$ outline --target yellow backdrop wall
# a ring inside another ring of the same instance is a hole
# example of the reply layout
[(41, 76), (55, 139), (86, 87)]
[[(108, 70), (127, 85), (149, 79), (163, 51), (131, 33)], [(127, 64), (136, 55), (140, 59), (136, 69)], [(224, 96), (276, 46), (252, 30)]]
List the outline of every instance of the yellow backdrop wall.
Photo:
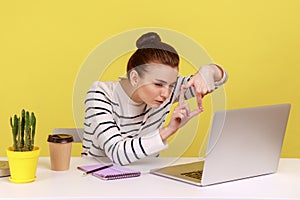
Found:
[[(75, 127), (72, 104), (74, 82), (81, 65), (90, 52), (99, 44), (114, 35), (124, 31), (145, 27), (158, 27), (170, 29), (187, 35), (203, 46), (214, 60), (226, 68), (230, 76), (229, 80), (226, 86), (226, 104), (228, 109), (280, 103), (292, 103), (292, 108), (281, 157), (300, 157), (299, 139), (300, 101), (300, 94), (297, 90), (300, 84), (299, 73), (299, 66), (300, 59), (298, 51), (300, 47), (300, 1), (295, 0), (283, 1), (279, 0), (251, 1), (229, 0), (219, 0), (207, 1), (203, 0), (179, 1), (170, 0), (162, 1), (154, 0), (150, 2), (137, 0), (117, 1), (63, 1), (13, 0), (0, 2), (0, 55), (1, 79), (0, 90), (1, 95), (0, 114), (0, 156), (5, 156), (5, 148), (11, 145), (11, 138), (9, 122), (9, 117), (25, 108), (35, 112), (38, 119), (36, 144), (42, 148), (41, 155), (48, 155), (47, 135), (56, 127)], [(199, 147), (199, 141), (195, 140), (183, 155), (192, 156), (198, 155)], [(81, 145), (76, 145), (73, 151), (73, 155), (79, 155)]]

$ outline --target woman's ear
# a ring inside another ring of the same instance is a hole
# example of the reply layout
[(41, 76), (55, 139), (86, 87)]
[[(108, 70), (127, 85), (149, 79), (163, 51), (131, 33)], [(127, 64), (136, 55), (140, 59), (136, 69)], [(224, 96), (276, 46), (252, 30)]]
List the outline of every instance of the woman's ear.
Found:
[(139, 75), (136, 70), (131, 70), (130, 74), (129, 78), (130, 76), (130, 82), (133, 87), (136, 87), (139, 81), (139, 77), (140, 79)]

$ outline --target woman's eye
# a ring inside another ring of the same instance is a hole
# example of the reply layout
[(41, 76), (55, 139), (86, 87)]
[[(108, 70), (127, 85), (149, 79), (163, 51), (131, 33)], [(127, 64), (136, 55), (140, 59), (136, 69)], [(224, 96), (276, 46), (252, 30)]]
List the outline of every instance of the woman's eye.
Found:
[(164, 84), (158, 83), (154, 83), (155, 86), (162, 87), (163, 85)]

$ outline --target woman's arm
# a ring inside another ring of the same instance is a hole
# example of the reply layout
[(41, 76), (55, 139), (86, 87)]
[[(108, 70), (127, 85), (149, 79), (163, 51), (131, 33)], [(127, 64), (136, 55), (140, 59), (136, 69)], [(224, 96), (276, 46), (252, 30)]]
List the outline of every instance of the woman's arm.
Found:
[(115, 163), (123, 165), (133, 162), (150, 155), (156, 154), (167, 147), (162, 141), (158, 130), (145, 135), (132, 138), (124, 137), (116, 123), (113, 116), (113, 108), (116, 102), (111, 102), (111, 97), (96, 87), (90, 89), (87, 95), (85, 103), (86, 107), (85, 122), (85, 132), (83, 142), (83, 146), (87, 153), (93, 156), (107, 156)]

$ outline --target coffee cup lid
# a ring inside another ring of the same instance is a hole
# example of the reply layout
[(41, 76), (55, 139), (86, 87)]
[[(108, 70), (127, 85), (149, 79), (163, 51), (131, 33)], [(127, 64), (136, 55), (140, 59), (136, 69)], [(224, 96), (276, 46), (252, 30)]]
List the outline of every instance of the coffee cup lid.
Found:
[(52, 134), (54, 135), (49, 135), (48, 138), (47, 142), (48, 140), (48, 142), (57, 143), (66, 143), (73, 142), (73, 137), (72, 135), (64, 134)]

